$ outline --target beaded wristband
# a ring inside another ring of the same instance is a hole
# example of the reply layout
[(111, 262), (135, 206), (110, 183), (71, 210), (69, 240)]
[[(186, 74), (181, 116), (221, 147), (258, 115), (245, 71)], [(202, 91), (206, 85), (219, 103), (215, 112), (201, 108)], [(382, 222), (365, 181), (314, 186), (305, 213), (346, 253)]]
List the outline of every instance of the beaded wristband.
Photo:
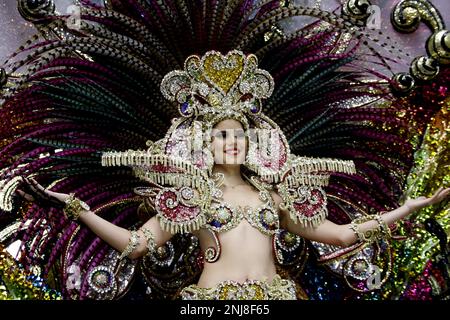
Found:
[(65, 200), (65, 206), (63, 210), (63, 211), (67, 217), (68, 218), (75, 221), (79, 219), (81, 212), (85, 210), (90, 210), (90, 207), (84, 202), (77, 198), (75, 198), (74, 193), (70, 193), (72, 194), (69, 194), (69, 198)]
[(139, 236), (138, 232), (133, 230), (132, 232), (131, 230), (131, 235), (129, 239), (129, 242), (127, 246), (121, 254), (119, 258), (121, 260), (128, 256), (136, 249), (139, 244)]
[[(360, 241), (365, 242), (372, 242), (381, 236), (385, 238), (391, 238), (391, 233), (389, 227), (379, 214), (375, 215), (370, 215), (362, 217), (357, 218), (352, 221), (349, 227), (355, 234)], [(359, 224), (370, 221), (375, 220), (378, 224), (378, 226), (374, 228), (361, 232), (359, 228)]]
[(380, 214), (376, 214), (378, 215), (375, 215), (375, 219), (378, 223), (380, 228), (381, 234), (382, 232), (384, 236), (390, 238), (391, 236), (391, 231), (389, 227), (385, 221), (382, 218)]
[(349, 227), (354, 233), (359, 241), (364, 242), (366, 241), (364, 234), (360, 231), (358, 225), (353, 221), (352, 221)]
[(148, 251), (147, 254), (149, 254), (153, 253), (156, 249), (157, 245), (156, 246), (155, 238), (153, 234), (150, 230), (151, 229), (143, 228), (142, 231), (146, 240), (146, 246)]

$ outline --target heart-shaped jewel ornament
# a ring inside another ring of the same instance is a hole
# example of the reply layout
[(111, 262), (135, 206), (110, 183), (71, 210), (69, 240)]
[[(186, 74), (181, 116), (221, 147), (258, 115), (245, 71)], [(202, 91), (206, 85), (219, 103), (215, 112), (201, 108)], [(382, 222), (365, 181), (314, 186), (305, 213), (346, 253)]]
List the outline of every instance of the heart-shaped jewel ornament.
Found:
[(211, 52), (204, 57), (202, 67), (203, 65), (204, 74), (209, 82), (226, 94), (233, 88), (243, 73), (245, 58), (241, 52), (233, 51), (224, 56), (217, 52)]

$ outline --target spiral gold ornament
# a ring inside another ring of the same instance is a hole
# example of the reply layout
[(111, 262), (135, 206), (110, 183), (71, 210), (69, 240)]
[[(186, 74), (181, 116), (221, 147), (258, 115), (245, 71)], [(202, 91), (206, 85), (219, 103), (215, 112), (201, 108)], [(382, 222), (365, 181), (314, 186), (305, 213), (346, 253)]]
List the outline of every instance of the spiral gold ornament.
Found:
[(391, 84), (392, 88), (397, 92), (402, 93), (406, 93), (412, 90), (415, 84), (415, 81), (413, 77), (408, 73), (398, 73), (393, 76)]
[[(439, 12), (433, 4), (427, 0), (402, 0), (394, 8), (391, 15), (391, 21), (393, 26), (397, 31), (405, 33), (411, 33), (418, 29), (420, 22), (424, 22), (429, 27), (433, 33), (427, 40), (426, 49), (429, 57), (421, 56), (417, 57), (411, 62), (410, 69), (410, 73), (416, 80), (427, 81), (436, 77), (439, 72), (439, 66), (442, 64), (450, 64), (450, 36), (448, 30), (444, 30), (445, 25), (442, 17)], [(407, 92), (408, 85), (404, 86), (398, 80), (402, 80), (400, 74), (398, 77), (394, 76), (393, 81), (394, 90)], [(405, 88), (407, 91), (403, 91)]]
[(344, 14), (358, 20), (363, 20), (367, 18), (370, 14), (369, 15), (368, 9), (371, 5), (370, 1), (368, 0), (348, 0), (343, 7)]
[(410, 70), (412, 75), (417, 79), (427, 81), (433, 79), (439, 72), (439, 66), (436, 60), (430, 57), (421, 56), (416, 58), (412, 61)]
[(53, 0), (18, 0), (18, 10), (22, 17), (27, 20), (31, 22), (37, 22), (42, 19), (47, 17), (55, 13), (55, 5)]
[(444, 65), (450, 64), (450, 31), (446, 30), (441, 30), (434, 33), (428, 38), (426, 46), (427, 52), (429, 56), (436, 60), (441, 64), (446, 64)]
[(216, 262), (219, 258), (221, 254), (221, 245), (218, 237), (216, 232), (209, 230), (211, 234), (213, 237), (215, 243), (215, 247), (208, 247), (205, 251), (205, 259), (208, 263), (212, 263)]
[(400, 32), (407, 33), (413, 32), (418, 28), (421, 21), (428, 25), (432, 30), (433, 32), (444, 29), (444, 23), (442, 17), (434, 6), (428, 0), (405, 0), (398, 3), (394, 8), (391, 15), (391, 21), (395, 29)]
[(415, 31), (419, 27), (421, 19), (420, 14), (418, 9), (414, 7), (406, 7), (401, 10), (401, 6), (397, 6), (392, 12), (391, 20), (394, 27), (397, 31), (405, 33), (411, 33)]

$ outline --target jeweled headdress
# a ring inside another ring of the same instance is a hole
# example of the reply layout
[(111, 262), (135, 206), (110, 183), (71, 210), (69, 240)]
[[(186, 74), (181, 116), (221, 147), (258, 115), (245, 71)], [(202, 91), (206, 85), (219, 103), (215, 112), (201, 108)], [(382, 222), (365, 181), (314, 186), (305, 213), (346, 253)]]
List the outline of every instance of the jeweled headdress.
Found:
[(215, 51), (210, 51), (201, 57), (194, 55), (187, 58), (184, 65), (184, 71), (176, 70), (171, 72), (165, 76), (161, 84), (161, 91), (166, 99), (180, 103), (180, 112), (183, 117), (202, 116), (204, 120), (209, 121), (218, 116), (236, 116), (240, 118), (246, 114), (251, 115), (261, 113), (261, 99), (266, 99), (272, 94), (274, 87), (274, 82), (272, 77), (267, 71), (258, 69), (258, 61), (256, 56), (252, 54), (246, 56), (240, 51), (234, 50), (225, 55)]

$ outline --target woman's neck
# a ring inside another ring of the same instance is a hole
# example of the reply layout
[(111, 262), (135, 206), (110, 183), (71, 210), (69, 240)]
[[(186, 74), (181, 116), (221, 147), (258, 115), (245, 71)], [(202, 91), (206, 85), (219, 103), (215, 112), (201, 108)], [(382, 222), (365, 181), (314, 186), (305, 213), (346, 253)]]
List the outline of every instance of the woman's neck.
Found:
[(245, 182), (243, 178), (242, 178), (240, 165), (218, 165), (216, 164), (213, 168), (213, 173), (222, 173), (224, 176), (223, 185), (227, 187), (233, 187), (239, 185), (245, 184)]

